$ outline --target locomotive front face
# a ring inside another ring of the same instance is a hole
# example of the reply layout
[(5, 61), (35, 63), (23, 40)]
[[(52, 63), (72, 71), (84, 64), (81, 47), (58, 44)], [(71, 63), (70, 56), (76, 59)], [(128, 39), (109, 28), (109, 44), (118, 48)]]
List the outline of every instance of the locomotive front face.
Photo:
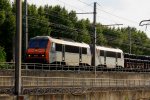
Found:
[(40, 38), (33, 38), (35, 39), (31, 39), (29, 43), (29, 46), (26, 52), (26, 60), (27, 62), (36, 63), (43, 63), (47, 62), (47, 54), (46, 50), (47, 52), (48, 39)]

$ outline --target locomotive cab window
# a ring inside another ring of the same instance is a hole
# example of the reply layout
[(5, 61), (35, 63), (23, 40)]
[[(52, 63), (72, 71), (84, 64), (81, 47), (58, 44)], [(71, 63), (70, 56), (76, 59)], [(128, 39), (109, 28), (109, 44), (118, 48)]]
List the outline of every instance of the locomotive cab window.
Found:
[(51, 50), (53, 52), (55, 52), (55, 43), (52, 43)]
[(48, 39), (31, 39), (29, 43), (29, 48), (46, 48), (47, 47)]

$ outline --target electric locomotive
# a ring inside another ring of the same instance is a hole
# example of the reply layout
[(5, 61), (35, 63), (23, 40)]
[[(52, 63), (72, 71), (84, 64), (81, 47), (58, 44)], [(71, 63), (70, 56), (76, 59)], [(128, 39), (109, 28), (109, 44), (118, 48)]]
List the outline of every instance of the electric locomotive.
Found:
[[(30, 39), (29, 46), (26, 52), (26, 62), (37, 63), (59, 64), (63, 65), (76, 66), (84, 65), (85, 66), (91, 66), (92, 58), (91, 48), (88, 44), (84, 43), (80, 43), (72, 41), (68, 41), (60, 39), (56, 39), (48, 36), (37, 36), (35, 37)], [(104, 47), (100, 46), (96, 46), (96, 66), (112, 68), (120, 67), (124, 67), (124, 64), (123, 51), (119, 49)]]
[(91, 65), (91, 55), (90, 46), (88, 44), (75, 42), (67, 41), (59, 39), (57, 39), (47, 36), (37, 36), (35, 37), (30, 39), (29, 46), (26, 52), (26, 62), (43, 63), (59, 64), (66, 65), (74, 66), (85, 65)]

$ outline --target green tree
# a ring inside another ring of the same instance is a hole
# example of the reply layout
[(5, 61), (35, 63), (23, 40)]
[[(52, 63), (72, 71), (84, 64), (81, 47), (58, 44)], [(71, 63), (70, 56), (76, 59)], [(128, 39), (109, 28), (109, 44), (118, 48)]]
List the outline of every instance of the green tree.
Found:
[(2, 10), (0, 12), (0, 27), (4, 22), (6, 17), (5, 16), (5, 12), (6, 11)]
[(77, 41), (82, 42), (89, 43), (90, 45), (91, 41), (91, 37), (87, 29), (85, 28), (87, 27), (86, 24), (86, 20), (82, 19), (83, 20), (80, 20), (77, 22), (75, 27), (78, 29), (79, 29), (77, 39)]
[(13, 41), (12, 43), (13, 39), (11, 38), (13, 38), (15, 31), (15, 17), (13, 13), (12, 14), (12, 9), (10, 4), (9, 1), (10, 0), (0, 0), (0, 9), (2, 13), (0, 15), (1, 16), (0, 19), (1, 24), (0, 25), (0, 45), (5, 48), (5, 50), (7, 54), (7, 61), (10, 61), (12, 58), (12, 51), (13, 51), (12, 49), (13, 45), (12, 47), (13, 43), (12, 45)]
[(6, 60), (6, 54), (4, 50), (5, 49), (0, 46), (0, 62), (5, 62)]
[(28, 18), (29, 32), (29, 38), (36, 36), (40, 36), (45, 35), (49, 36), (51, 31), (51, 28), (49, 27), (49, 23), (47, 18), (46, 17), (45, 13), (44, 8), (40, 6), (41, 7), (37, 8), (36, 5), (32, 5), (30, 6), (29, 6), (28, 10), (29, 14)]
[[(80, 42), (84, 42), (90, 44), (92, 43), (94, 29), (93, 31), (93, 25), (90, 21), (89, 19), (78, 19), (75, 11), (67, 11), (65, 8), (58, 5), (56, 6), (51, 6), (45, 5), (43, 8), (42, 6), (38, 7), (35, 5), (28, 5), (28, 14), (29, 38), (36, 36), (46, 35), (56, 37), (60, 37), (67, 38)], [(97, 45), (119, 48), (123, 50), (125, 52), (129, 52), (129, 45), (130, 41), (129, 32), (131, 33), (132, 53), (137, 54), (146, 55), (150, 55), (150, 40), (144, 32), (140, 31), (133, 27), (117, 28), (111, 28), (104, 26), (103, 26), (99, 23), (98, 22), (96, 26), (97, 28)], [(6, 57), (9, 62), (12, 58), (12, 43), (15, 32), (16, 27), (15, 24), (15, 18), (16, 8), (15, 3), (11, 5), (8, 0), (0, 0), (0, 45), (4, 48), (0, 48), (3, 52), (5, 50), (7, 57)], [(24, 13), (24, 9), (23, 7), (23, 11)], [(24, 32), (24, 27), (23, 30)]]
[(103, 30), (104, 26), (103, 28), (101, 24), (97, 24), (97, 31), (96, 29), (97, 33), (97, 45), (106, 46), (107, 45), (107, 41), (103, 33)]

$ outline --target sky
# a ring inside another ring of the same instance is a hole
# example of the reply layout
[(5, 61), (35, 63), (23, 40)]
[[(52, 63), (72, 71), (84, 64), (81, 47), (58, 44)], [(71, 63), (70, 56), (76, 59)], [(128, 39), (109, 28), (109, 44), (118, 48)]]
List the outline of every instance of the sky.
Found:
[[(145, 32), (150, 39), (150, 26), (143, 26), (139, 26), (140, 21), (145, 20), (149, 20), (150, 18), (150, 0), (27, 0), (29, 4), (35, 4), (38, 6), (49, 5), (56, 6), (54, 5), (59, 5), (66, 8), (69, 11), (73, 10), (77, 12), (78, 13), (89, 12), (93, 12), (93, 6), (95, 1), (97, 4), (97, 9), (96, 22), (104, 25), (119, 24), (124, 24), (120, 26), (115, 26), (115, 27), (127, 27), (128, 26), (137, 28), (137, 29)], [(79, 19), (85, 18), (89, 18), (92, 23), (93, 21), (93, 16), (92, 14), (84, 15), (79, 14), (77, 15)], [(109, 27), (114, 27), (113, 25)], [(146, 22), (146, 23), (150, 23), (150, 22)]]

